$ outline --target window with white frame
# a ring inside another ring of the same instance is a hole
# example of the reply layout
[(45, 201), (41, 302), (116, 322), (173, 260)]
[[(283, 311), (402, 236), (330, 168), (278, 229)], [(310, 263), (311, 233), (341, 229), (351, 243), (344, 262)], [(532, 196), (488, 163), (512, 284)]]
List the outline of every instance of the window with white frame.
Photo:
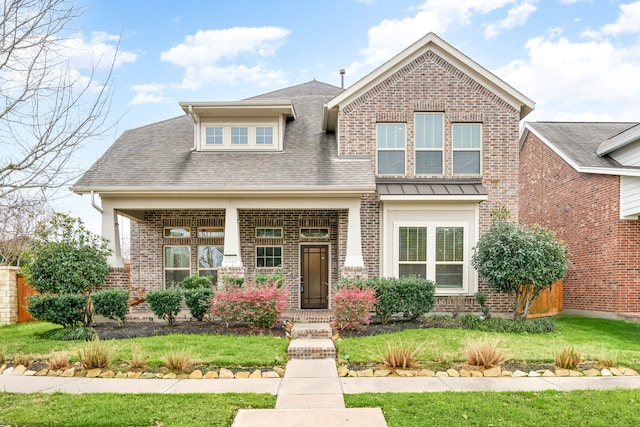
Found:
[(481, 124), (477, 123), (465, 123), (461, 124), (452, 124), (453, 175), (479, 175), (481, 171)]
[(165, 286), (168, 287), (175, 286), (180, 283), (187, 277), (190, 276), (191, 271), (190, 266), (190, 246), (183, 245), (179, 246), (164, 246), (164, 278)]
[(221, 122), (204, 122), (201, 126), (201, 138), (200, 147), (204, 150), (273, 150), (281, 148), (279, 145), (281, 137), (279, 131), (280, 123), (276, 120), (272, 121), (257, 119), (255, 120), (229, 120)]
[(197, 234), (197, 238), (224, 238), (224, 228), (220, 227), (198, 227)]
[(222, 263), (224, 248), (223, 246), (205, 245), (198, 245), (198, 272), (199, 276), (213, 276), (213, 283), (217, 283), (218, 276), (217, 275), (218, 269)]
[(416, 113), (414, 117), (415, 147), (415, 173), (418, 175), (441, 175), (443, 172), (443, 152), (444, 130), (444, 113)]
[(403, 123), (377, 123), (377, 171), (378, 175), (403, 175), (405, 172), (405, 145), (406, 125)]
[(465, 225), (460, 225), (420, 224), (416, 225), (398, 225), (396, 231), (397, 253), (396, 251), (397, 267), (396, 273), (399, 278), (412, 275), (435, 281), (437, 288), (448, 289), (462, 289), (466, 287), (466, 283), (465, 246)]

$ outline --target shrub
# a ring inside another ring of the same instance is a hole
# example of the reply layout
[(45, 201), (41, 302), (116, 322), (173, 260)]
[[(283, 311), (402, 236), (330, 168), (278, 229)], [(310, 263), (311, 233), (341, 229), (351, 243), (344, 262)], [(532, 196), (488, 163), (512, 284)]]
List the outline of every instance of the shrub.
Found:
[(222, 281), (223, 287), (227, 287), (238, 288), (242, 287), (244, 284), (244, 278), (240, 277), (241, 278), (227, 276), (223, 276)]
[(214, 297), (211, 302), (212, 315), (220, 318), (227, 323), (234, 321), (241, 321), (247, 323), (250, 327), (261, 328), (269, 328), (276, 324), (281, 317), (286, 303), (286, 292), (284, 288), (279, 288), (276, 282), (269, 285), (256, 286), (251, 284), (241, 287), (227, 287), (215, 293)]
[(33, 295), (27, 298), (27, 308), (29, 312), (34, 318), (60, 325), (66, 328), (73, 328), (83, 323), (88, 303), (88, 299), (85, 295), (69, 294), (63, 294), (59, 295)]
[(497, 340), (491, 340), (487, 338), (479, 339), (468, 340), (465, 346), (464, 352), (464, 356), (469, 364), (473, 366), (479, 366), (485, 368), (496, 366), (503, 362), (505, 358), (503, 351), (497, 347), (499, 343)]
[(529, 333), (533, 334), (550, 333), (555, 331), (555, 324), (553, 320), (549, 318), (540, 318), (528, 320), (520, 320), (522, 319), (513, 320), (498, 318), (490, 318), (481, 323), (479, 329), (495, 332), (506, 333)]
[(65, 369), (69, 367), (69, 358), (67, 352), (63, 351), (56, 353), (49, 359), (48, 364), (49, 369), (54, 370), (61, 370)]
[(31, 361), (31, 355), (27, 354), (16, 354), (13, 358), (13, 360), (14, 366), (21, 365), (28, 367)]
[(131, 361), (130, 359), (130, 364), (133, 369), (144, 369), (146, 366), (146, 357), (144, 353), (137, 349), (133, 351)]
[(575, 369), (579, 365), (581, 358), (581, 353), (577, 351), (572, 347), (566, 347), (560, 351), (555, 353), (555, 365), (560, 368), (567, 369)]
[(467, 329), (481, 329), (482, 325), (482, 319), (478, 316), (474, 314), (468, 313), (467, 314), (463, 314), (459, 316), (457, 320), (462, 328)]
[(208, 287), (203, 287), (184, 290), (184, 297), (185, 303), (189, 310), (191, 316), (199, 321), (203, 320), (205, 314), (209, 312), (210, 302), (214, 293), (212, 289)]
[(172, 350), (164, 354), (162, 358), (162, 362), (166, 368), (172, 371), (185, 372), (189, 372), (192, 368), (195, 363), (191, 353), (186, 348), (181, 350)]
[(149, 290), (146, 295), (146, 300), (154, 314), (165, 321), (171, 326), (175, 325), (176, 315), (180, 312), (182, 295), (179, 289), (175, 288), (169, 288), (171, 289), (159, 290)]
[(78, 352), (79, 359), (84, 369), (106, 368), (109, 363), (110, 353), (110, 349), (106, 343), (99, 340), (100, 339), (96, 339), (88, 342)]
[(339, 329), (348, 330), (357, 330), (364, 329), (370, 323), (371, 313), (377, 300), (374, 289), (370, 288), (361, 289), (354, 286), (352, 287), (345, 287), (336, 290), (333, 294), (333, 308), (337, 324)]
[(257, 274), (254, 279), (255, 284), (258, 286), (267, 285), (271, 284), (276, 283), (278, 288), (282, 287), (284, 284), (284, 274), (283, 270), (279, 270), (277, 273), (271, 274)]
[(393, 344), (387, 342), (385, 353), (379, 352), (385, 365), (394, 368), (402, 368), (404, 369), (419, 366), (418, 361), (425, 345), (417, 345), (413, 342)]
[(181, 283), (181, 288), (185, 289), (210, 288), (213, 281), (213, 276), (200, 276), (197, 274), (195, 274), (185, 278)]
[(129, 296), (127, 291), (118, 289), (112, 289), (99, 291), (92, 294), (92, 300), (95, 312), (110, 319), (117, 321), (119, 325), (124, 326), (126, 322), (126, 316), (128, 312), (128, 300)]
[(382, 323), (386, 323), (392, 314), (401, 314), (405, 317), (414, 320), (430, 311), (435, 305), (435, 283), (431, 281), (413, 276), (407, 276), (399, 279), (393, 278), (376, 278), (368, 280), (367, 284), (375, 289), (375, 295), (377, 299), (375, 306), (376, 315), (380, 318)]

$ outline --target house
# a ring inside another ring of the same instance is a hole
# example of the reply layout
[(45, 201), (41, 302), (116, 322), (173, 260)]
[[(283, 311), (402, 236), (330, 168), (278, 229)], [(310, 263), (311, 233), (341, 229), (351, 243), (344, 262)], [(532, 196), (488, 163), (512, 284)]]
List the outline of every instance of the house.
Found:
[(556, 231), (558, 237), (566, 241), (570, 251), (571, 268), (563, 284), (563, 305), (565, 313), (606, 317), (618, 317), (640, 312), (640, 209), (640, 123), (599, 123), (533, 122), (525, 124), (520, 143), (520, 221), (524, 223), (537, 223)]
[[(78, 194), (99, 194), (102, 203), (103, 233), (112, 247), (110, 286), (124, 286), (128, 279), (120, 258), (117, 213), (131, 219), (131, 283), (145, 289), (161, 288), (194, 273), (251, 278), (258, 274), (269, 274), (282, 269), (289, 290), (288, 309), (330, 309), (331, 292), (340, 278), (419, 275), (436, 281), (439, 309), (446, 310), (455, 295), (462, 297), (471, 310), (475, 291), (486, 291), (470, 264), (472, 249), (481, 233), (488, 227), (490, 210), (500, 202), (518, 214), (518, 138), (520, 121), (535, 107), (532, 101), (431, 32), (347, 89), (314, 81), (242, 100), (227, 102), (180, 102), (185, 115), (127, 131), (71, 188)], [(488, 298), (493, 310), (508, 310), (508, 302), (498, 294)]]

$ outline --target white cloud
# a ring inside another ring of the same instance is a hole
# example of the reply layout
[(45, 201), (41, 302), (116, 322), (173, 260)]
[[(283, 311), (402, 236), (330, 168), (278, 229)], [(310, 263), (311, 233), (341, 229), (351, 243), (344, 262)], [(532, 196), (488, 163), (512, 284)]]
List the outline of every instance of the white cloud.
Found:
[(489, 39), (494, 38), (502, 32), (525, 24), (532, 13), (534, 13), (537, 9), (536, 4), (538, 0), (525, 0), (516, 4), (509, 10), (506, 18), (500, 21), (488, 25), (485, 29), (485, 38)]
[(173, 102), (174, 100), (164, 95), (167, 85), (162, 83), (149, 83), (147, 84), (143, 84), (131, 86), (131, 89), (137, 93), (130, 102), (133, 105), (137, 105), (153, 103), (153, 104)]
[[(526, 43), (528, 58), (512, 62), (496, 72), (503, 79), (537, 102), (539, 113), (534, 115), (546, 120), (561, 120), (570, 117), (581, 117), (592, 120), (598, 117), (602, 120), (638, 120), (637, 95), (640, 91), (640, 80), (634, 77), (640, 75), (640, 46), (618, 46), (607, 40), (597, 41), (576, 42), (555, 34), (548, 36), (542, 36), (531, 39)], [(607, 113), (591, 113), (594, 108)]]
[(258, 61), (262, 58), (273, 56), (278, 49), (286, 43), (286, 38), (291, 32), (287, 29), (276, 27), (236, 27), (228, 29), (212, 30), (200, 30), (194, 35), (187, 36), (182, 43), (161, 53), (161, 60), (173, 63), (185, 68), (183, 87), (190, 89), (197, 89), (208, 83), (221, 82), (231, 83), (248, 82), (267, 84), (284, 81), (283, 72), (268, 69), (262, 65), (253, 63), (248, 65), (245, 63)]
[(472, 18), (477, 15), (481, 16), (513, 4), (516, 0), (465, 0), (455, 1), (427, 0), (423, 4), (412, 10), (412, 15), (399, 19), (385, 19), (378, 25), (368, 29), (368, 47), (360, 51), (364, 59), (352, 63), (348, 68), (349, 74), (354, 75), (362, 68), (376, 66), (386, 61), (406, 47), (419, 39), (429, 32), (440, 34), (453, 30), (470, 26), (472, 22)]
[(615, 23), (605, 25), (602, 29), (603, 34), (612, 35), (627, 33), (636, 33), (640, 32), (640, 1), (635, 1), (637, 2), (620, 5), (620, 13)]
[(125, 63), (134, 63), (137, 59), (138, 55), (134, 52), (121, 50), (118, 46), (120, 36), (110, 34), (103, 32), (94, 32), (88, 40), (84, 34), (80, 33), (76, 34), (71, 37), (60, 40), (60, 55), (65, 58), (69, 59), (72, 67), (83, 69), (109, 69), (112, 65), (117, 67)]

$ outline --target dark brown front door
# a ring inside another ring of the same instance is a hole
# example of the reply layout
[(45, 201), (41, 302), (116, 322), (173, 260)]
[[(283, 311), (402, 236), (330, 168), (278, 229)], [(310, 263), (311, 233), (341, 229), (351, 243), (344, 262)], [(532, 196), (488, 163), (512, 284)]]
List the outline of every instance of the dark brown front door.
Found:
[(305, 245), (301, 247), (301, 309), (324, 309), (328, 308), (328, 289), (329, 291), (328, 276), (328, 245)]

